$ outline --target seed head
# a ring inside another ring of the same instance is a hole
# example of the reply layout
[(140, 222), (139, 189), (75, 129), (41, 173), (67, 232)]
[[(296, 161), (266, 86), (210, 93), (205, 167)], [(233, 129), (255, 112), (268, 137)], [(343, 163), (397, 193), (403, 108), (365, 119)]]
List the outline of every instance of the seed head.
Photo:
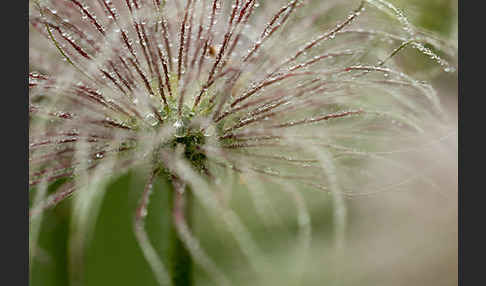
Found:
[[(371, 177), (365, 171), (363, 160), (387, 155), (389, 138), (406, 140), (413, 134), (426, 130), (425, 125), (441, 117), (440, 103), (433, 87), (406, 74), (400, 69), (400, 54), (407, 49), (414, 49), (428, 56), (447, 72), (455, 70), (446, 59), (451, 48), (447, 43), (412, 26), (400, 11), (387, 2), (380, 0), (361, 1), (331, 24), (325, 17), (332, 1), (269, 1), (245, 0), (224, 1), (218, 0), (155, 1), (141, 0), (98, 0), (38, 1), (30, 2), (31, 41), (38, 41), (31, 51), (29, 80), (30, 150), (30, 187), (65, 179), (63, 188), (32, 208), (31, 215), (52, 206), (74, 193), (99, 172), (114, 177), (136, 167), (171, 174), (180, 184), (190, 186), (193, 192), (210, 206), (219, 201), (208, 199), (214, 194), (210, 190), (220, 190), (236, 182), (246, 182), (249, 188), (255, 188), (264, 182), (278, 182), (283, 187), (309, 188), (335, 194), (337, 203), (342, 205), (342, 198), (358, 195), (360, 179)], [(387, 16), (387, 25), (380, 25), (376, 15)], [(344, 209), (336, 208), (337, 215), (343, 219)], [(38, 38), (39, 34), (45, 37), (45, 44)], [(61, 58), (60, 65), (51, 65)]]

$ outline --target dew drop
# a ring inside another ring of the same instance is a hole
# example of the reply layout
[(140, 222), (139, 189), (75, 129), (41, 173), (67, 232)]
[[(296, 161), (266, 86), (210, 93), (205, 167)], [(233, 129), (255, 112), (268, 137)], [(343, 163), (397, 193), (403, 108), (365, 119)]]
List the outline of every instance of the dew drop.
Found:
[(147, 122), (148, 123), (152, 126), (157, 126), (159, 122), (158, 121), (155, 115), (151, 113), (148, 113), (145, 117), (145, 119)]
[(95, 155), (95, 159), (102, 159), (104, 156), (104, 152), (97, 152)]
[(208, 127), (204, 132), (204, 136), (208, 137), (213, 136), (214, 136), (216, 132), (216, 128), (212, 125)]
[(180, 119), (178, 119), (173, 125), (176, 131), (175, 134), (176, 137), (181, 138), (179, 137), (184, 137), (185, 133), (185, 127), (184, 122)]
[(456, 69), (452, 67), (445, 67), (444, 70), (445, 72), (452, 73), (456, 71)]

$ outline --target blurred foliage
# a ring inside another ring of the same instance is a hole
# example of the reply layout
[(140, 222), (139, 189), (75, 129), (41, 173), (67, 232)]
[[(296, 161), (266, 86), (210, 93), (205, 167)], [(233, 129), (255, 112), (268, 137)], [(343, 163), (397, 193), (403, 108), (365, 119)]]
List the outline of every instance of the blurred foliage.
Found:
[(458, 4), (457, 0), (391, 0), (390, 2), (395, 4), (400, 7), (405, 11), (415, 25), (442, 35), (446, 37), (450, 36), (456, 25)]

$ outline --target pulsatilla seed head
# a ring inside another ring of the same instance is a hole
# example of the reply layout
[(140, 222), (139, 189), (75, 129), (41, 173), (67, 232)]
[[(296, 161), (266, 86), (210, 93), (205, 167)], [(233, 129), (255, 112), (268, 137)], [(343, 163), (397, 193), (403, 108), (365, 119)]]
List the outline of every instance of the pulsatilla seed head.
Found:
[[(366, 170), (366, 166), (372, 159), (389, 168), (399, 168), (402, 174), (408, 171), (393, 159), (393, 155), (405, 150), (394, 150), (389, 141), (411, 144), (413, 136), (427, 130), (429, 124), (437, 125), (443, 115), (436, 91), (430, 84), (414, 78), (401, 69), (403, 51), (413, 49), (428, 56), (438, 69), (453, 73), (454, 46), (413, 26), (397, 8), (383, 0), (363, 0), (344, 12), (333, 8), (333, 17), (327, 17), (331, 4), (342, 5), (341, 1), (324, 1), (272, 0), (259, 4), (257, 0), (187, 0), (183, 1), (113, 0), (35, 0), (30, 2), (29, 105), (29, 181), (32, 188), (64, 179), (64, 186), (31, 209), (31, 215), (53, 206), (83, 187), (90, 178), (102, 175), (114, 176), (135, 168), (144, 168), (152, 171), (137, 213), (137, 224), (145, 216), (148, 197), (154, 177), (163, 172), (172, 176), (176, 190), (188, 185), (198, 198), (211, 209), (219, 209), (218, 199), (209, 200), (214, 191), (244, 183), (251, 191), (269, 182), (291, 192), (301, 207), (297, 190), (313, 189), (333, 194), (337, 205), (342, 207), (342, 199), (366, 193), (364, 182), (372, 181), (385, 186), (393, 183)], [(246, 254), (253, 256), (256, 248), (244, 239), (240, 239)], [(336, 224), (343, 225), (343, 208), (336, 207)], [(224, 280), (206, 259), (207, 271)], [(233, 216), (226, 216), (232, 224), (236, 225)], [(375, 183), (370, 188), (379, 189)]]
[[(184, 219), (182, 195), (187, 188), (211, 211), (219, 212), (230, 229), (244, 254), (251, 259), (260, 257), (258, 249), (235, 214), (221, 203), (220, 194), (237, 184), (244, 184), (248, 190), (261, 192), (267, 184), (272, 184), (292, 195), (299, 215), (299, 233), (305, 246), (310, 238), (310, 218), (300, 194), (302, 190), (312, 189), (333, 195), (336, 241), (343, 241), (346, 218), (344, 198), (377, 193), (401, 184), (366, 167), (372, 162), (386, 170), (394, 169), (404, 176), (415, 176), (415, 172), (397, 160), (395, 155), (416, 151), (415, 136), (441, 125), (443, 115), (436, 91), (431, 85), (404, 72), (401, 66), (407, 59), (402, 52), (414, 50), (429, 57), (439, 71), (454, 72), (455, 46), (412, 25), (400, 10), (384, 0), (365, 0), (342, 12), (342, 1), (266, 0), (260, 6), (257, 0), (165, 0), (34, 0), (30, 2), (29, 101), (29, 187), (43, 190), (50, 183), (63, 181), (63, 185), (49, 196), (35, 200), (30, 212), (32, 217), (75, 193), (86, 194), (87, 200), (96, 197), (92, 191), (104, 177), (114, 177), (129, 170), (141, 168), (151, 172), (135, 215), (135, 233), (145, 255), (161, 285), (170, 285), (168, 276), (149, 243), (143, 227), (149, 197), (155, 177), (162, 173), (171, 179), (176, 195), (173, 217), (178, 233), (193, 257), (221, 285), (230, 285), (224, 273), (217, 268), (192, 237)], [(255, 269), (268, 269), (268, 264), (257, 262)], [(77, 217), (86, 216), (84, 201)], [(394, 145), (415, 147), (396, 150)]]
[[(329, 191), (329, 176), (323, 175), (323, 161), (317, 153), (324, 151), (334, 158), (348, 157), (353, 160), (372, 149), (383, 147), (380, 140), (373, 141), (374, 137), (398, 136), (404, 132), (423, 131), (421, 123), (436, 119), (441, 110), (434, 88), (403, 73), (397, 66), (402, 49), (412, 47), (427, 55), (449, 72), (454, 68), (430, 49), (452, 50), (449, 46), (415, 29), (397, 8), (381, 0), (362, 1), (334, 24), (321, 24), (320, 16), (325, 15), (319, 4), (311, 1), (272, 1), (260, 6), (256, 0), (230, 1), (205, 0), (169, 1), (143, 1), (139, 0), (113, 1), (31, 1), (30, 20), (31, 40), (44, 35), (46, 46), (31, 48), (30, 67), (35, 70), (29, 74), (30, 125), (30, 185), (74, 177), (83, 172), (92, 172), (108, 161), (115, 160), (113, 173), (144, 165), (158, 164), (175, 172), (173, 162), (185, 159), (192, 166), (209, 173), (233, 172), (287, 180)], [(386, 30), (379, 30), (366, 15), (369, 9), (396, 17)], [(183, 158), (174, 158), (176, 142), (186, 148)], [(62, 64), (54, 66), (44, 64), (60, 60)], [(352, 196), (352, 190), (343, 192)]]

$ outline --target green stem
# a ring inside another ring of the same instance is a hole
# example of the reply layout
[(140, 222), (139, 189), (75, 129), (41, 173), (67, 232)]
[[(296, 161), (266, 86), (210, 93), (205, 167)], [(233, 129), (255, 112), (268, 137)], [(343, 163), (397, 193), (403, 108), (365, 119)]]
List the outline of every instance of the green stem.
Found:
[(174, 286), (189, 286), (193, 284), (193, 278), (192, 274), (193, 264), (192, 258), (189, 252), (179, 237), (177, 231), (176, 224), (178, 219), (184, 219), (190, 228), (191, 224), (192, 218), (192, 210), (193, 200), (192, 195), (189, 189), (181, 184), (176, 178), (172, 178), (172, 183), (174, 187), (169, 194), (169, 204), (171, 216), (169, 236), (169, 255), (168, 264), (172, 282)]

